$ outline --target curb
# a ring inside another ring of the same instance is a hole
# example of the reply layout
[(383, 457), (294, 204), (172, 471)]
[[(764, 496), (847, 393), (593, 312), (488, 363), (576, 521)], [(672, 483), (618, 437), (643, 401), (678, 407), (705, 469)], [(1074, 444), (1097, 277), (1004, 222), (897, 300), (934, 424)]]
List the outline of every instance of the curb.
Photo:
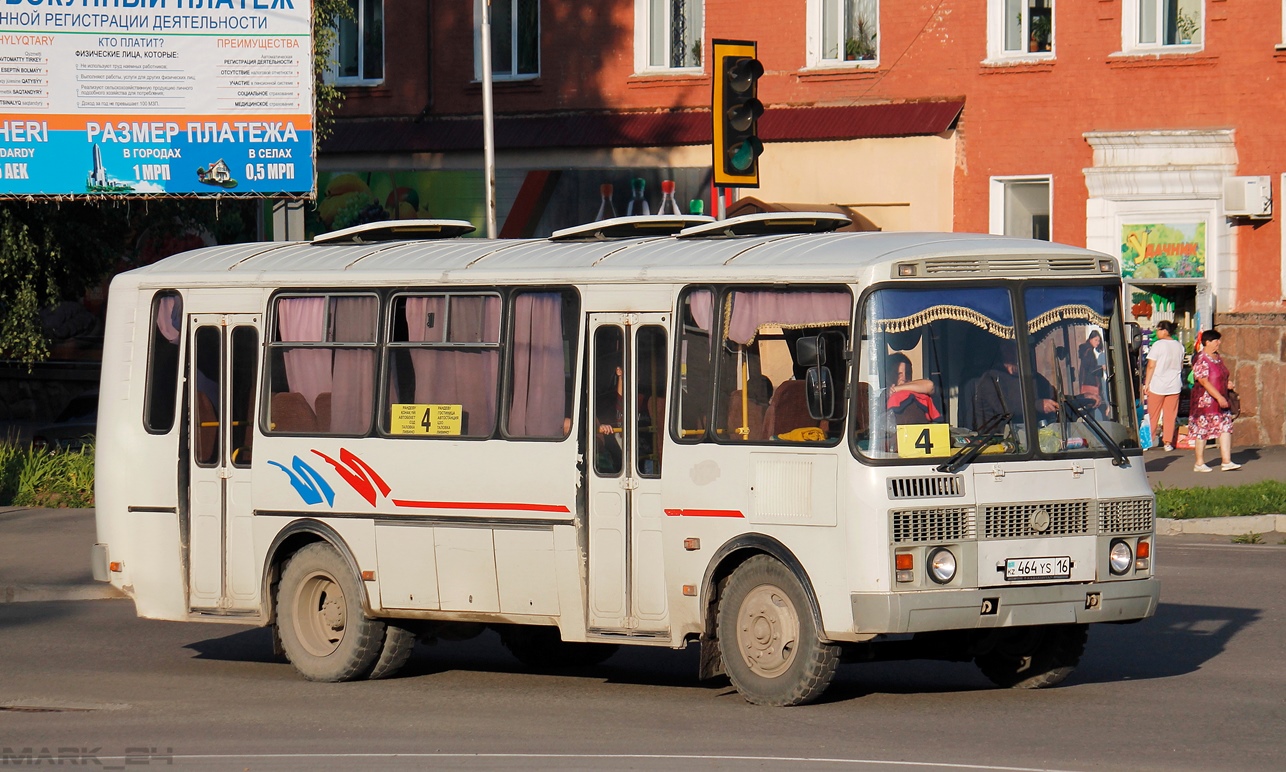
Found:
[(0, 587), (0, 604), (26, 602), (73, 601), (115, 599), (126, 598), (125, 594), (109, 584), (96, 584), (81, 585), (16, 585)]
[(1239, 516), (1215, 518), (1180, 519), (1156, 518), (1156, 534), (1163, 535), (1195, 534), (1236, 536), (1251, 533), (1286, 533), (1286, 515), (1275, 514), (1251, 516)]

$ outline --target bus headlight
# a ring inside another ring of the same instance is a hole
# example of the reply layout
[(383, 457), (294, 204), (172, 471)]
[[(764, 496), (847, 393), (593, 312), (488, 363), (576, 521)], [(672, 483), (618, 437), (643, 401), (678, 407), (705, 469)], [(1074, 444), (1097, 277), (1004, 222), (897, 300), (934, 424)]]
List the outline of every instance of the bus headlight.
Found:
[(1118, 576), (1126, 574), (1132, 566), (1133, 562), (1133, 554), (1129, 545), (1126, 541), (1117, 539), (1112, 541), (1109, 556), (1109, 565), (1111, 573)]
[(933, 581), (939, 584), (947, 584), (954, 578), (957, 568), (957, 562), (953, 553), (948, 549), (940, 547), (931, 552), (928, 558), (928, 574)]

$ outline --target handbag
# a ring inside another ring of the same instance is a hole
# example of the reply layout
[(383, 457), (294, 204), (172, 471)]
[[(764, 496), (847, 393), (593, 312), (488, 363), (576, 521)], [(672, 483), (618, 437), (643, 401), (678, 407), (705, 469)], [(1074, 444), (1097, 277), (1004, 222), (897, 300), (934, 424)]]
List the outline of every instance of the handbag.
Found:
[(1227, 392), (1226, 396), (1229, 406), (1229, 411), (1233, 418), (1239, 417), (1241, 410), (1241, 405), (1239, 395), (1235, 390), (1230, 388)]

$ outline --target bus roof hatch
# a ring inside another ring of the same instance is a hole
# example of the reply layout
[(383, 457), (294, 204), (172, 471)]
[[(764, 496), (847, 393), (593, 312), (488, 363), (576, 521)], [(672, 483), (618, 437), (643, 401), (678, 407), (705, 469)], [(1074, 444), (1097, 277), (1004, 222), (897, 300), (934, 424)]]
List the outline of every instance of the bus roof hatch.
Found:
[(316, 245), (371, 243), (384, 241), (452, 238), (464, 235), (477, 229), (470, 222), (461, 220), (429, 219), (383, 221), (358, 225), (318, 235), (310, 242)]
[(713, 223), (714, 219), (708, 216), (692, 215), (653, 215), (649, 216), (630, 216), (605, 219), (554, 231), (548, 239), (556, 241), (573, 240), (599, 240), (674, 235), (687, 228)]
[(707, 223), (686, 228), (677, 234), (677, 238), (701, 238), (764, 235), (775, 235), (831, 232), (852, 222), (850, 218), (841, 214), (826, 212), (761, 212)]

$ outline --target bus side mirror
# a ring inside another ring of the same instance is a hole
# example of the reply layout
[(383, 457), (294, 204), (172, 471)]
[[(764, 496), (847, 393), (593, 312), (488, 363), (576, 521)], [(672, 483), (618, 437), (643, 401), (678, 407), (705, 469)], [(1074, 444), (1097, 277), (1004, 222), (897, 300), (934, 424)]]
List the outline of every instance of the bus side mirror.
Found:
[(826, 359), (825, 346), (821, 335), (801, 337), (796, 343), (796, 360), (799, 365), (808, 368), (824, 365)]
[(835, 415), (835, 397), (832, 378), (829, 369), (821, 366), (814, 366), (807, 369), (805, 382), (807, 403), (810, 417), (815, 420), (829, 419)]
[(1142, 330), (1139, 324), (1135, 322), (1127, 322), (1126, 327), (1128, 335), (1128, 345), (1129, 349), (1132, 353), (1136, 353), (1142, 348), (1143, 335)]

